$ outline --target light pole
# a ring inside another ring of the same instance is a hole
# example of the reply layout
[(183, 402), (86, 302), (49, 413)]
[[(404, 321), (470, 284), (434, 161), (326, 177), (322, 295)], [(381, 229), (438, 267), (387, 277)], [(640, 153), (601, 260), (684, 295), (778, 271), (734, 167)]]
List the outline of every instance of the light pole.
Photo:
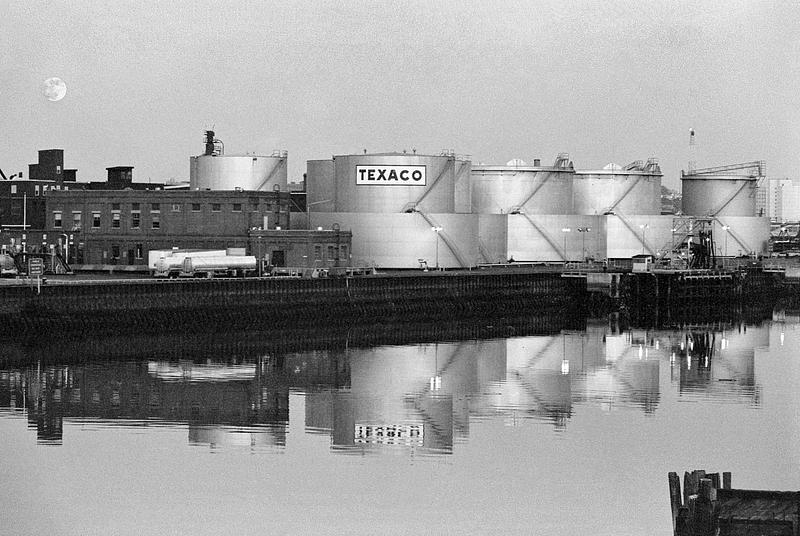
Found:
[(62, 247), (62, 252), (64, 256), (64, 262), (69, 265), (69, 235), (65, 233), (61, 233), (59, 237), (64, 237), (64, 241)]
[(727, 257), (727, 242), (730, 226), (726, 225), (723, 225), (722, 228), (725, 232), (724, 245), (724, 257)]
[(641, 238), (642, 245), (642, 253), (644, 256), (645, 252), (645, 243), (646, 245), (645, 238), (645, 232), (648, 227), (648, 224), (642, 224), (638, 226), (642, 229), (642, 240)]
[(571, 228), (567, 227), (561, 229), (562, 233), (564, 233), (564, 263), (568, 262), (567, 245), (567, 234), (571, 232)]
[(439, 226), (434, 226), (430, 229), (436, 234), (435, 255), (435, 267), (438, 272), (439, 268), (439, 233), (444, 229)]
[(583, 262), (586, 262), (585, 238), (585, 233), (590, 232), (592, 228), (586, 227), (580, 227), (576, 229), (580, 234), (581, 232), (582, 242)]

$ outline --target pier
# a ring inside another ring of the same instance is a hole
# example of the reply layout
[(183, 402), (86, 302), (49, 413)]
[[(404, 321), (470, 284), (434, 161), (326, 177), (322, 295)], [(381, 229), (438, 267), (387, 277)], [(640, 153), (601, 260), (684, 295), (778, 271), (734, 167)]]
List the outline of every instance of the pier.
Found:
[(674, 536), (747, 536), (752, 535), (775, 536), (798, 536), (800, 532), (800, 491), (780, 491), (735, 489), (731, 487), (731, 472), (723, 472), (721, 482), (719, 473), (706, 473), (703, 469), (684, 473), (683, 495), (679, 477), (676, 472), (670, 472), (668, 476)]

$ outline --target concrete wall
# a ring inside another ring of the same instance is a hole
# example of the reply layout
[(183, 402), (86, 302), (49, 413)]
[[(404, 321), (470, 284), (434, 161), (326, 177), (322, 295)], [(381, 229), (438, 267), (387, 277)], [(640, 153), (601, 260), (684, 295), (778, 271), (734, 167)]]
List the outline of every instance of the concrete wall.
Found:
[(479, 252), (482, 263), (502, 263), (508, 261), (508, 216), (497, 214), (478, 214), (479, 222)]
[[(759, 255), (768, 255), (770, 224), (769, 217), (757, 217), (722, 217), (712, 223), (716, 255), (729, 257), (752, 253)], [(722, 228), (727, 225), (728, 231)]]
[(376, 266), (380, 268), (420, 268), (419, 259), (425, 259), (430, 269), (436, 266), (437, 233), (433, 231), (431, 222), (442, 228), (438, 241), (438, 254), (439, 266), (445, 268), (467, 268), (482, 262), (479, 253), (478, 241), (479, 221), (478, 215), (468, 214), (429, 214), (430, 222), (418, 213), (313, 213), (311, 225), (329, 228), (337, 222), (341, 229), (353, 231), (352, 264), (356, 266)]
[[(561, 262), (566, 261), (581, 261), (587, 258), (604, 259), (605, 241), (604, 217), (564, 215), (545, 215), (529, 216), (521, 214), (508, 215), (508, 256), (518, 261)], [(590, 229), (584, 232), (578, 232), (579, 228)], [(567, 233), (562, 229), (571, 229)]]
[(605, 217), (607, 233), (607, 241), (606, 258), (613, 259), (630, 258), (635, 255), (648, 254), (657, 255), (669, 249), (673, 239), (673, 217), (669, 215), (662, 216), (646, 215), (630, 215), (625, 217), (610, 215)]

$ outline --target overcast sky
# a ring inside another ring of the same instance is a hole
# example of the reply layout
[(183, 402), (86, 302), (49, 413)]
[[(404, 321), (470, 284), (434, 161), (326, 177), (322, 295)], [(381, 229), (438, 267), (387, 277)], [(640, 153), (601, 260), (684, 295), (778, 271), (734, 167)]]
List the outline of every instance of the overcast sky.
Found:
[[(474, 163), (501, 164), (513, 158), (551, 163), (559, 152), (568, 152), (579, 169), (659, 157), (667, 186), (678, 187), (680, 169), (687, 169), (689, 127), (696, 129), (699, 167), (764, 159), (771, 177), (800, 177), (800, 1), (664, 1), (398, 2), (258, 2), (207, 0), (172, 2), (0, 0), (0, 166), (7, 174), (28, 169), (40, 149), (64, 148), (66, 168), (78, 168), (78, 181), (103, 179), (108, 166), (133, 165), (135, 181), (189, 178), (189, 156), (203, 153), (203, 131), (212, 125), (229, 153), (270, 154), (274, 148), (289, 150), (289, 180), (301, 179), (306, 160), (353, 152), (407, 150), (437, 154), (444, 148), (471, 155)], [(65, 99), (52, 103), (41, 94), (44, 79), (60, 76), (68, 86)]]

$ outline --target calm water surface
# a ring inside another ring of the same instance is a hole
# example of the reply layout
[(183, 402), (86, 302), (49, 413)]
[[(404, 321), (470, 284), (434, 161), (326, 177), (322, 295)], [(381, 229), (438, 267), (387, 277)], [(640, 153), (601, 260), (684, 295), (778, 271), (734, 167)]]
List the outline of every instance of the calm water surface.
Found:
[(733, 472), (734, 487), (800, 490), (800, 324), (783, 320), (755, 326), (727, 325), (670, 331), (616, 331), (606, 323), (590, 323), (586, 330), (506, 338), (364, 348), (348, 347), (302, 352), (261, 352), (238, 348), (218, 351), (161, 338), (134, 359), (113, 357), (123, 340), (103, 346), (7, 347), (0, 375), (1, 534), (411, 534), (672, 534), (666, 472), (696, 469)]

